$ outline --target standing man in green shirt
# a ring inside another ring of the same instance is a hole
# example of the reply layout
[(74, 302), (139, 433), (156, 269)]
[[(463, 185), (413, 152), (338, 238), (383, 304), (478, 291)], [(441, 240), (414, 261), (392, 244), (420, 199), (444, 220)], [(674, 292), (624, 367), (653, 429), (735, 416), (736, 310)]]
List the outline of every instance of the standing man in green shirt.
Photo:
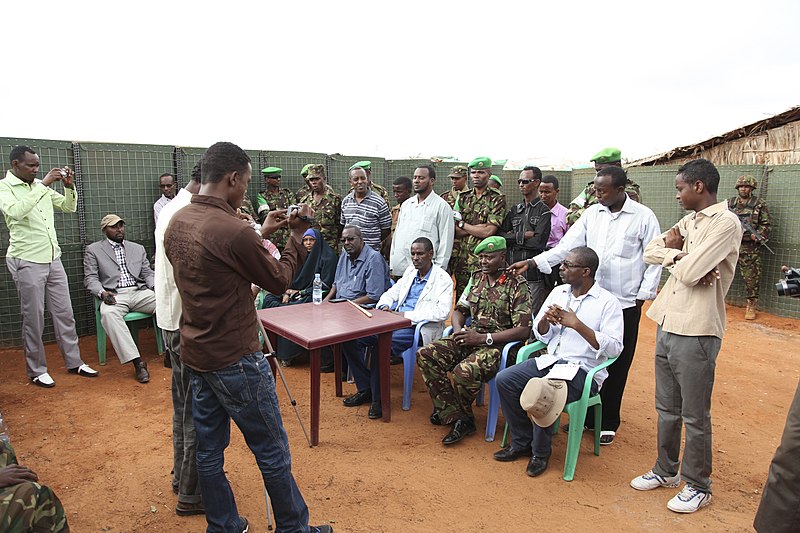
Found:
[[(26, 357), (27, 374), (35, 385), (48, 388), (56, 385), (48, 372), (42, 334), (44, 327), (44, 310), (45, 298), (52, 317), (56, 339), (68, 371), (85, 377), (95, 377), (99, 374), (81, 360), (67, 277), (60, 258), (61, 253), (54, 227), (54, 208), (67, 213), (76, 212), (77, 195), (73, 185), (74, 172), (67, 167), (51, 169), (41, 181), (36, 178), (40, 165), (38, 154), (27, 146), (16, 146), (10, 153), (11, 168), (0, 182), (0, 207), (10, 234), (6, 263), (16, 285), (21, 305), (23, 344)], [(63, 196), (49, 187), (56, 181), (62, 181), (64, 186)]]

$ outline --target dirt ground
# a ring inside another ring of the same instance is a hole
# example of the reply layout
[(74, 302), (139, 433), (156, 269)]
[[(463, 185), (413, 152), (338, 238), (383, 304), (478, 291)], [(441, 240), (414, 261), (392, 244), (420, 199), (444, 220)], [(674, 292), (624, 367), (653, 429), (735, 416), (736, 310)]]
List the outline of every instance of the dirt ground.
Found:
[[(728, 329), (718, 361), (713, 409), (714, 445), (714, 501), (695, 515), (676, 515), (664, 507), (674, 489), (636, 492), (627, 485), (630, 479), (651, 468), (656, 456), (653, 361), (655, 325), (643, 316), (638, 346), (623, 406), (623, 424), (613, 445), (603, 448), (599, 457), (592, 455), (590, 436), (585, 434), (574, 482), (562, 481), (566, 436), (557, 435), (549, 470), (536, 480), (524, 475), (526, 462), (498, 463), (490, 457), (501, 441), (485, 442), (481, 432), (447, 449), (440, 442), (447, 429), (429, 425), (430, 401), (418, 373), (414, 381), (412, 410), (401, 411), (402, 366), (392, 367), (393, 420), (388, 424), (367, 419), (367, 406), (347, 410), (334, 395), (333, 374), (323, 375), (320, 446), (310, 449), (280, 383), (279, 396), (292, 451), (294, 475), (309, 506), (312, 524), (330, 523), (337, 532), (563, 531), (588, 528), (598, 531), (750, 531), (770, 460), (778, 444), (788, 407), (799, 379), (800, 321), (761, 313), (757, 322), (744, 322), (742, 309), (729, 308)], [(21, 462), (31, 467), (60, 496), (74, 532), (204, 532), (204, 517), (176, 517), (170, 478), (172, 460), (170, 374), (155, 351), (152, 331), (144, 331), (140, 343), (151, 370), (151, 383), (144, 385), (135, 382), (132, 369), (119, 364), (109, 346), (109, 365), (98, 367), (94, 336), (80, 339), (84, 359), (102, 372), (96, 381), (67, 374), (55, 345), (47, 347), (55, 389), (35, 388), (26, 377), (21, 349), (0, 350), (0, 406)], [(268, 530), (264, 495), (257, 467), (238, 430), (234, 429), (225, 465), (242, 515), (250, 519), (252, 533)], [(309, 382), (307, 365), (284, 371), (305, 423), (309, 423)], [(479, 427), (485, 423), (486, 406), (475, 408)]]

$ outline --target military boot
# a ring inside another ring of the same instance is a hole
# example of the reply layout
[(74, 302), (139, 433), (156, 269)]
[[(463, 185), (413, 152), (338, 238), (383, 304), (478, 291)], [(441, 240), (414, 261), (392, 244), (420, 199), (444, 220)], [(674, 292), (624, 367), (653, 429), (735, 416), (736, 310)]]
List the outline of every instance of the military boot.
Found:
[(756, 320), (756, 305), (755, 300), (747, 300), (747, 305), (744, 318), (747, 320)]

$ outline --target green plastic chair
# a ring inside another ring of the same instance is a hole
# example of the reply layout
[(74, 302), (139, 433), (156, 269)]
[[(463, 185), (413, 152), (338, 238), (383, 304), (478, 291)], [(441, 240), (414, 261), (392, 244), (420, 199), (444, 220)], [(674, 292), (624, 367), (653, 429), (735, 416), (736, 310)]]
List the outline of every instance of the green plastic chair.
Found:
[[(148, 319), (152, 319), (155, 330), (156, 343), (159, 355), (163, 354), (163, 349), (162, 334), (160, 328), (158, 327), (155, 314), (150, 314), (138, 312), (129, 312), (124, 316), (124, 320), (127, 324), (131, 332), (134, 342), (138, 345), (138, 326), (137, 321)], [(100, 300), (95, 297), (95, 310), (97, 345), (97, 349), (100, 365), (106, 365), (106, 360), (107, 338), (106, 333), (102, 325), (100, 313)]]
[[(587, 373), (581, 398), (576, 401), (566, 404), (562, 412), (568, 414), (572, 428), (581, 428), (577, 431), (569, 431), (568, 436), (567, 448), (563, 478), (566, 482), (573, 480), (580, 448), (580, 445), (588, 408), (593, 406), (597, 406), (594, 410), (594, 454), (599, 457), (600, 451), (600, 439), (602, 423), (602, 402), (599, 394), (591, 395), (591, 385), (595, 374), (613, 363), (618, 357), (613, 357), (600, 364)], [(536, 343), (540, 346), (534, 345), (525, 346), (517, 353), (517, 365), (526, 360), (541, 347), (541, 343)], [(508, 436), (508, 424), (506, 424), (501, 446), (506, 447)], [(553, 428), (555, 437), (559, 429), (560, 417), (555, 420)]]

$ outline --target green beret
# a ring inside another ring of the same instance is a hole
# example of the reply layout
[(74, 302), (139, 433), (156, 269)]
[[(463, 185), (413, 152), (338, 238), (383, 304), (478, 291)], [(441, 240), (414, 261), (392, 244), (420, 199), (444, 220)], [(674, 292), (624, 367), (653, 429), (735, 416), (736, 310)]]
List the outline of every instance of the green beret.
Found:
[(502, 181), (500, 177), (495, 175), (490, 176), (490, 180), (494, 181), (500, 185), (501, 186), (503, 185)]
[(621, 161), (621, 152), (618, 148), (608, 147), (610, 148), (605, 148), (599, 152), (589, 161), (602, 164), (610, 163), (619, 162)]
[(485, 239), (480, 242), (476, 247), (474, 251), (476, 255), (484, 251), (489, 252), (494, 252), (506, 250), (506, 242), (505, 238), (497, 236), (493, 236)]
[(484, 169), (490, 169), (492, 165), (491, 159), (487, 157), (477, 157), (471, 161), (468, 165), (469, 168)]
[(267, 167), (261, 170), (261, 171), (264, 176), (269, 178), (270, 177), (280, 177), (282, 173), (283, 169), (276, 167)]
[(366, 171), (371, 169), (371, 161), (365, 160), (363, 161), (359, 161), (352, 165), (349, 169), (349, 171), (351, 171), (357, 168), (361, 168), (365, 170)]
[(309, 168), (314, 165), (311, 163), (304, 165), (300, 173), (301, 177), (305, 178), (308, 174)]

